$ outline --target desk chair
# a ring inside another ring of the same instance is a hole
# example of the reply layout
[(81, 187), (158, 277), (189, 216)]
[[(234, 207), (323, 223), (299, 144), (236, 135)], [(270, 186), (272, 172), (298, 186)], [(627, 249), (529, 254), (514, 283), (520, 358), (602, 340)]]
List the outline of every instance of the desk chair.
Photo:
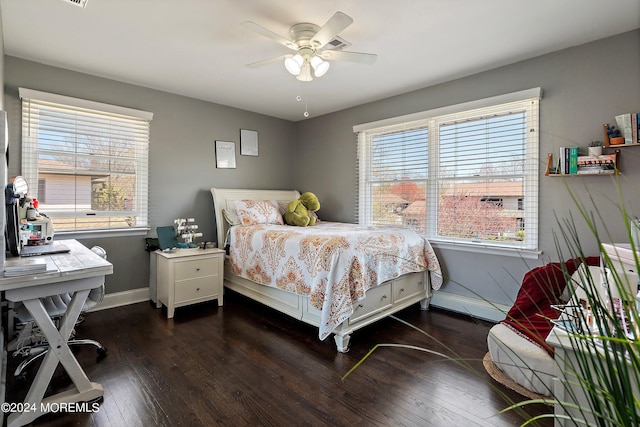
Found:
[[(38, 329), (32, 316), (22, 303), (18, 303), (14, 308), (14, 315), (18, 323), (22, 328), (15, 342), (13, 355), (27, 357), (17, 366), (13, 376), (19, 377), (29, 365), (45, 355), (49, 349), (49, 345), (44, 336)], [(67, 306), (71, 303), (72, 295), (68, 293), (41, 298), (42, 303), (49, 315), (57, 325), (67, 310)], [(82, 309), (83, 314), (101, 303), (105, 293), (105, 285), (103, 281), (102, 285), (91, 290)], [(71, 339), (67, 340), (69, 345), (92, 345), (96, 347), (99, 361), (106, 356), (108, 350), (98, 341), (91, 339), (74, 339), (75, 332), (72, 332)], [(107, 258), (105, 250), (99, 246), (95, 246), (90, 249), (103, 258)], [(76, 325), (83, 320), (82, 314)]]

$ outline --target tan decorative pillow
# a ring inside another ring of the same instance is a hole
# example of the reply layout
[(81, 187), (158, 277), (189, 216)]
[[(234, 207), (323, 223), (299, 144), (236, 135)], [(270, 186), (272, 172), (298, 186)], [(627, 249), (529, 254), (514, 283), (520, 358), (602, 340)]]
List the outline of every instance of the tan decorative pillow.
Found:
[(236, 200), (234, 203), (240, 224), (245, 225), (268, 224), (273, 224), (284, 225), (282, 215), (280, 212), (278, 202), (273, 200)]
[(228, 225), (232, 226), (240, 224), (239, 217), (238, 219), (237, 212), (233, 209), (222, 209), (222, 214)]
[(280, 215), (284, 215), (287, 211), (288, 203), (290, 202), (282, 201), (277, 201), (280, 213), (282, 214)]

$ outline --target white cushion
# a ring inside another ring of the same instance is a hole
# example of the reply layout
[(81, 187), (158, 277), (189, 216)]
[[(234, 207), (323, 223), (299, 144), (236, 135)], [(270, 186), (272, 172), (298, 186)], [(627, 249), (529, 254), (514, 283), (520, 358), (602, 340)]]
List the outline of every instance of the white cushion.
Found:
[(503, 324), (499, 323), (490, 329), (487, 339), (488, 348), (493, 363), (509, 377), (517, 383), (529, 390), (542, 395), (549, 396), (553, 389), (553, 381), (555, 377), (556, 364), (551, 356), (546, 351)]

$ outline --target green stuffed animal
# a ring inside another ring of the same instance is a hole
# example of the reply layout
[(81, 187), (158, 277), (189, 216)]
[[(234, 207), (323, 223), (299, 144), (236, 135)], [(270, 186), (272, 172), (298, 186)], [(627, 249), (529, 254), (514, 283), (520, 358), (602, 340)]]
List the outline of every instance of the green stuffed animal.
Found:
[(284, 217), (286, 224), (300, 226), (312, 226), (316, 224), (316, 216), (309, 216), (309, 212), (317, 212), (320, 208), (320, 203), (316, 195), (310, 192), (305, 192), (296, 200), (291, 201), (288, 205)]

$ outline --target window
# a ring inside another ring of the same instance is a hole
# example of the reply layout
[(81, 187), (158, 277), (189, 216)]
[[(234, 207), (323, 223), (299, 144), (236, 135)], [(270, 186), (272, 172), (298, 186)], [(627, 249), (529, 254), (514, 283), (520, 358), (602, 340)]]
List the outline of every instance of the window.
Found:
[(413, 227), (432, 241), (474, 246), (513, 248), (523, 250), (537, 250), (538, 238), (538, 102), (541, 92), (539, 88), (353, 127), (358, 134), (358, 159), (359, 181), (358, 222), (368, 225), (401, 225)]
[(152, 113), (20, 88), (19, 92), (22, 102), (22, 173), (30, 184), (29, 195), (39, 200), (39, 210), (51, 218), (56, 231), (106, 231), (144, 229), (148, 228), (148, 166), (149, 130)]

